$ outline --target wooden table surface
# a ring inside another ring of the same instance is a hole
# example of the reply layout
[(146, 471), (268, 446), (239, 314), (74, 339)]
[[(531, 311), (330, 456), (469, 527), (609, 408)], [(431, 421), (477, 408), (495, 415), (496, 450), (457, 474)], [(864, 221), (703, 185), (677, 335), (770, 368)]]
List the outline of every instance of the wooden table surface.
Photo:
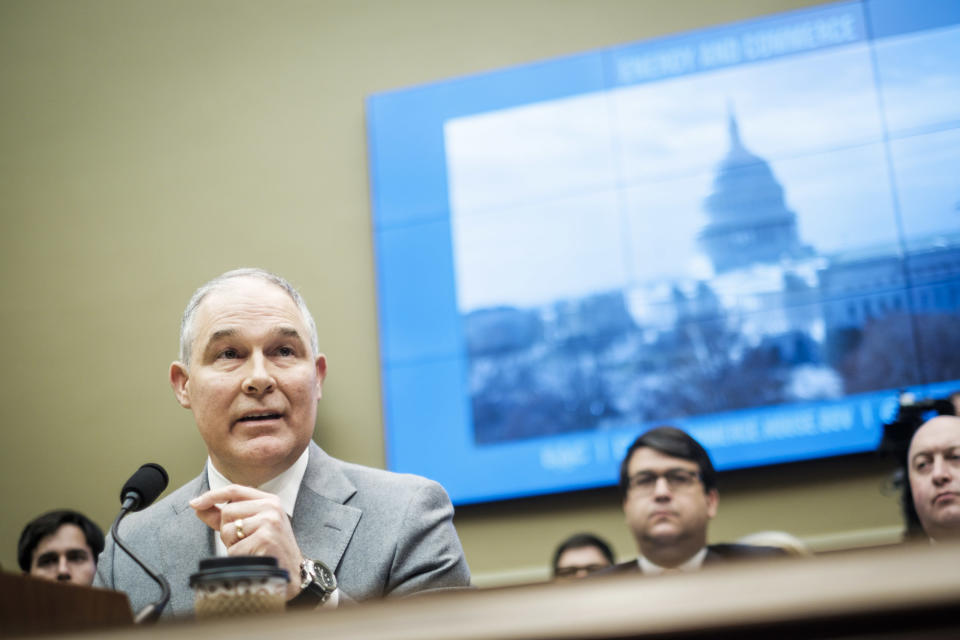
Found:
[(237, 640), (257, 640), (309, 637), (392, 640), (525, 639), (699, 637), (793, 637), (960, 638), (960, 594), (960, 545), (896, 547), (804, 558), (788, 558), (710, 568), (698, 573), (648, 578), (621, 575), (562, 584), (545, 584), (482, 590), (468, 590), (373, 602), (331, 611), (306, 611), (217, 622), (175, 621), (151, 627), (122, 629), (95, 635), (116, 640), (149, 637), (163, 640), (190, 637)]

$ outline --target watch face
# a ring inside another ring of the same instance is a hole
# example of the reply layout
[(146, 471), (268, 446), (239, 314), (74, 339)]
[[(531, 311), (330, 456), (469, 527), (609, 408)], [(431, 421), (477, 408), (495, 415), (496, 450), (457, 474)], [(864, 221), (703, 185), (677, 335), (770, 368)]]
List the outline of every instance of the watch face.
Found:
[(322, 563), (314, 561), (315, 571), (315, 581), (320, 584), (325, 591), (330, 592), (336, 589), (337, 584), (335, 576), (331, 570)]

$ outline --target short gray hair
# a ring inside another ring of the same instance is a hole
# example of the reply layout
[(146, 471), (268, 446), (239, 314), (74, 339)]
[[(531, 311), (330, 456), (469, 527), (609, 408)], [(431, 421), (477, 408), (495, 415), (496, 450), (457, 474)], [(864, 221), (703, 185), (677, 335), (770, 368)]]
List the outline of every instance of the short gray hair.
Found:
[(194, 338), (193, 331), (193, 324), (197, 308), (208, 294), (223, 286), (227, 281), (238, 278), (258, 278), (275, 285), (287, 292), (298, 307), (310, 331), (310, 343), (315, 357), (319, 352), (319, 346), (317, 330), (314, 319), (301, 295), (293, 285), (280, 276), (259, 268), (239, 268), (225, 273), (205, 283), (194, 292), (185, 309), (181, 320), (179, 337), (180, 361), (188, 368), (190, 355)]

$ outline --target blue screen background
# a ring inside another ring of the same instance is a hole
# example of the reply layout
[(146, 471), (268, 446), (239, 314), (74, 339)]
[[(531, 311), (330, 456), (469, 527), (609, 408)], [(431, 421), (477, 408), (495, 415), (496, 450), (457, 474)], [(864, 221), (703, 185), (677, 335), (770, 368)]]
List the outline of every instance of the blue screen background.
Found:
[[(389, 469), (428, 476), (444, 484), (456, 505), (616, 484), (618, 463), (629, 443), (645, 428), (666, 422), (688, 429), (707, 447), (720, 470), (873, 450), (903, 388), (922, 396), (939, 396), (960, 388), (957, 377), (933, 379), (919, 375), (896, 387), (852, 390), (836, 397), (673, 416), (657, 421), (627, 420), (561, 433), (480, 439), (472, 403), (471, 356), (465, 324), (466, 277), (482, 278), (483, 268), (458, 272), (456, 212), (453, 205), (449, 128), (470, 118), (623, 90), (665, 90), (679, 82), (706, 83), (722, 74), (849, 50), (862, 56), (870, 73), (860, 80), (874, 91), (882, 131), (874, 141), (876, 162), (892, 176), (881, 191), (889, 198), (897, 264), (910, 261), (911, 239), (935, 231), (951, 238), (960, 230), (960, 179), (940, 187), (955, 191), (958, 210), (931, 214), (922, 177), (937, 173), (929, 167), (951, 165), (956, 177), (960, 105), (917, 108), (936, 98), (896, 93), (902, 77), (924, 78), (924, 59), (960, 50), (960, 4), (946, 1), (916, 2), (873, 0), (833, 5), (606, 49), (372, 96), (366, 102), (372, 197), (387, 458)], [(931, 297), (960, 281), (959, 266), (938, 276)], [(528, 239), (503, 238), (504, 252), (539, 251)], [(908, 278), (904, 300), (919, 301), (923, 288)], [(957, 314), (959, 300), (938, 301), (937, 313)], [(960, 72), (947, 73), (951, 91), (960, 86)], [(901, 358), (923, 360), (923, 353), (900, 353)], [(497, 260), (497, 245), (490, 245), (489, 260)], [(640, 262), (633, 275), (641, 278), (645, 268)], [(669, 234), (669, 219), (657, 229)], [(754, 137), (747, 146), (758, 148), (762, 143)]]

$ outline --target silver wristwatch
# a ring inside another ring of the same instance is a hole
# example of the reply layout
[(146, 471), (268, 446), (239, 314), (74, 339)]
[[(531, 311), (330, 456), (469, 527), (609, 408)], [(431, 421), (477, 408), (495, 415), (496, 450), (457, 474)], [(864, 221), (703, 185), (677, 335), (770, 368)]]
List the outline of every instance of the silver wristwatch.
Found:
[(322, 562), (310, 559), (306, 559), (300, 564), (301, 590), (310, 592), (319, 599), (319, 605), (327, 602), (337, 587), (336, 575)]

